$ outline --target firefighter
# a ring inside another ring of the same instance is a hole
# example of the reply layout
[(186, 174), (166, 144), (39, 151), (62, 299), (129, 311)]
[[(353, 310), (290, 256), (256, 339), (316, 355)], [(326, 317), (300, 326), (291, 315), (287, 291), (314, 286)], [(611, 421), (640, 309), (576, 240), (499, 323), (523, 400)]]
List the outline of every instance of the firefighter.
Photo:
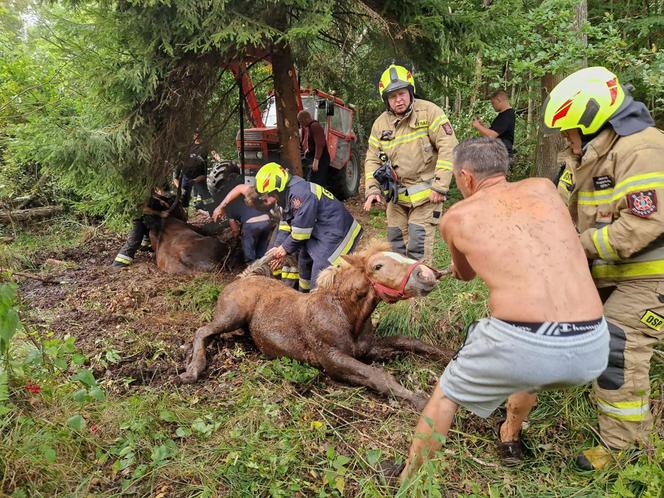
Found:
[(370, 210), (374, 202), (383, 203), (384, 199), (378, 182), (374, 177), (374, 172), (381, 167), (381, 153), (386, 154), (398, 178), (398, 202), (387, 204), (387, 237), (394, 251), (418, 260), (431, 261), (435, 228), (440, 218), (442, 203), (446, 197), (452, 177), (452, 151), (457, 142), (451, 123), (442, 110), (431, 102), (414, 98), (415, 84), (412, 74), (402, 66), (390, 65), (381, 76), (378, 89), (387, 109), (374, 122), (368, 142), (365, 166), (365, 210)]
[(256, 190), (272, 204), (277, 203), (282, 207), (283, 214), (274, 248), (269, 251), (273, 254), (272, 269), (281, 268), (286, 254), (295, 254), (299, 249), (299, 290), (307, 292), (315, 287), (318, 274), (330, 265), (338, 263), (341, 256), (352, 252), (358, 244), (363, 229), (339, 200), (320, 185), (306, 181), (302, 178), (289, 173), (277, 163), (272, 162), (263, 166), (256, 175)]
[(630, 94), (631, 87), (621, 85), (615, 74), (602, 67), (591, 67), (576, 72), (566, 78), (553, 89), (544, 106), (544, 126), (550, 131), (562, 131), (569, 145), (559, 187), (566, 195), (571, 215), (577, 225), (581, 242), (591, 263), (591, 272), (602, 297), (611, 335), (609, 366), (593, 385), (597, 405), (601, 440), (605, 445), (586, 450), (577, 457), (578, 465), (588, 470), (602, 468), (611, 460), (611, 450), (624, 450), (647, 440), (653, 424), (649, 401), (650, 393), (649, 369), (654, 344), (664, 338), (664, 207), (658, 204), (664, 197), (664, 133), (657, 129), (645, 105), (634, 100)]

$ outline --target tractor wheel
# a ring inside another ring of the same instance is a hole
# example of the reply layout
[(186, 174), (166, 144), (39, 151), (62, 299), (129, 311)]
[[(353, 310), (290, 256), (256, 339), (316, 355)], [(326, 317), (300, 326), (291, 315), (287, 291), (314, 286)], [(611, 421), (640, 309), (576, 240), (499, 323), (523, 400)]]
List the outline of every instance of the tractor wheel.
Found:
[(332, 177), (333, 192), (336, 197), (341, 200), (345, 200), (358, 194), (359, 190), (361, 174), (361, 166), (358, 158), (353, 152), (350, 159), (346, 165), (342, 170), (335, 170)]

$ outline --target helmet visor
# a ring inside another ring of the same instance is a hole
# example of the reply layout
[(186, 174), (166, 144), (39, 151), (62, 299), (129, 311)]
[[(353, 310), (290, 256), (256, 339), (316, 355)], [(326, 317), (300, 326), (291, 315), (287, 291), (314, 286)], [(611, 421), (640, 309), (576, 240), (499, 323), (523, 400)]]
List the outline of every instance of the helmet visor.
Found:
[(550, 102), (550, 95), (548, 95), (545, 100), (543, 104), (541, 109), (540, 130), (543, 136), (548, 137), (553, 136), (562, 131), (559, 127), (549, 127), (546, 123), (546, 110)]

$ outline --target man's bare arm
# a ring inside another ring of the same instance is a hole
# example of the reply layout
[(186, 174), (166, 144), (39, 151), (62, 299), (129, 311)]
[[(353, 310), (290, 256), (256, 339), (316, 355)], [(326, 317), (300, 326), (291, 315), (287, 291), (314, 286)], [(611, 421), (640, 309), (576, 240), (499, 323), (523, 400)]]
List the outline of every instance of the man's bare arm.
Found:
[(455, 240), (458, 236), (456, 229), (459, 225), (460, 221), (458, 216), (455, 211), (450, 210), (441, 220), (440, 225), (440, 232), (450, 251), (452, 262), (451, 268), (456, 279), (467, 281), (472, 280), (476, 275), (474, 270), (463, 253), (455, 246)]
[(486, 126), (478, 119), (473, 119), (472, 125), (481, 135), (490, 138), (498, 138), (499, 134), (497, 132)]
[(465, 281), (469, 281), (475, 278), (476, 274), (463, 253), (462, 253), (453, 245), (448, 244), (452, 256), (453, 270), (455, 278)]
[(223, 216), (225, 207), (234, 201), (241, 196), (249, 195), (252, 186), (245, 184), (240, 184), (233, 188), (225, 197), (219, 205), (214, 211), (212, 215), (213, 220), (217, 221)]

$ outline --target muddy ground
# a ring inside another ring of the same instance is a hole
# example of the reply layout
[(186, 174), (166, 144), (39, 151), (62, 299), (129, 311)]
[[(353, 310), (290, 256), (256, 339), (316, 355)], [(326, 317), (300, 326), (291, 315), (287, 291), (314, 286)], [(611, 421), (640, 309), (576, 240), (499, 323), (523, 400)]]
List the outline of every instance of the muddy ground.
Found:
[[(139, 251), (131, 267), (119, 270), (111, 268), (110, 264), (124, 241), (124, 236), (98, 230), (93, 238), (76, 247), (39, 254), (33, 262), (41, 266), (41, 276), (58, 283), (48, 283), (27, 278), (20, 280), (20, 292), (26, 314), (22, 319), (31, 326), (52, 331), (59, 337), (70, 335), (76, 337), (76, 346), (90, 358), (95, 377), (110, 380), (133, 378), (132, 384), (161, 385), (172, 382), (183, 368), (186, 360), (185, 346), (191, 339), (196, 329), (209, 320), (215, 302), (211, 299), (191, 297), (198, 283), (208, 288), (219, 287), (232, 280), (242, 267), (234, 264), (229, 271), (193, 276), (170, 275), (157, 270), (152, 253)], [(242, 361), (232, 350), (235, 346), (212, 341), (210, 363), (204, 377), (219, 377)], [(347, 207), (365, 228), (365, 240), (375, 236), (378, 231), (367, 224), (368, 216), (362, 209), (362, 199), (357, 198), (346, 202)], [(250, 355), (261, 355), (245, 336), (232, 339)], [(117, 388), (129, 387), (127, 383), (109, 382)], [(202, 223), (199, 216), (191, 222)]]

